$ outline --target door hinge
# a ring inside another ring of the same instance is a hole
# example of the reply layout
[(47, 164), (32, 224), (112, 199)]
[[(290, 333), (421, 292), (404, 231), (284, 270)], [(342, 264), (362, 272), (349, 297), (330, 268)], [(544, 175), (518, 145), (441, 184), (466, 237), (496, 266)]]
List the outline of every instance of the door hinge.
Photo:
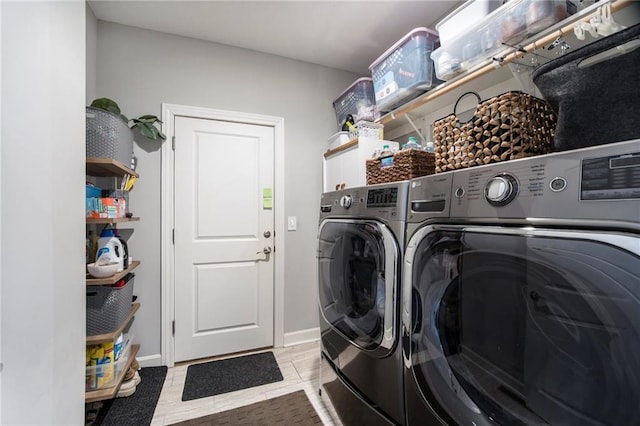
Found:
[(175, 244), (175, 228), (173, 228), (172, 231), (172, 244), (176, 245)]
[(172, 150), (175, 151), (175, 144), (176, 140), (175, 136), (172, 136)]
[(175, 336), (175, 321), (176, 320), (172, 321), (172, 335)]

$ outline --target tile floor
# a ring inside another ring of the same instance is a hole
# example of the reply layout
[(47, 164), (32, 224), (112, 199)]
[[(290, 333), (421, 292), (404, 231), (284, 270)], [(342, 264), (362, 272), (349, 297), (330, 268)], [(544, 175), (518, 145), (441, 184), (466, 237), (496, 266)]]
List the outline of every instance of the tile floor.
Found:
[[(164, 426), (177, 422), (239, 407), (300, 390), (304, 390), (308, 398), (325, 425), (342, 426), (337, 416), (326, 396), (321, 398), (318, 394), (318, 389), (320, 354), (320, 341), (316, 341), (289, 347), (273, 349), (274, 354), (284, 379), (283, 381), (205, 398), (183, 402), (181, 399), (188, 363), (180, 364), (168, 369), (167, 375), (154, 415), (151, 426)], [(238, 355), (223, 356), (210, 359), (196, 361), (201, 362), (237, 356)], [(262, 352), (267, 350), (260, 350), (249, 353)], [(323, 368), (323, 374), (327, 370)]]

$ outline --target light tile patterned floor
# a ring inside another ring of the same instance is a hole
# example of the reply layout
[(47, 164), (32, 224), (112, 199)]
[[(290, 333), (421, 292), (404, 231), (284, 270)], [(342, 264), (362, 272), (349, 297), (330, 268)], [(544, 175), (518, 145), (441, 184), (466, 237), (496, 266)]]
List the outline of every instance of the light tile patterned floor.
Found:
[[(300, 390), (304, 390), (307, 396), (325, 425), (341, 426), (338, 418), (330, 403), (326, 397), (321, 398), (318, 394), (318, 389), (320, 354), (320, 345), (317, 341), (295, 346), (273, 349), (274, 354), (284, 379), (283, 381), (205, 398), (182, 402), (181, 398), (188, 364), (181, 364), (168, 369), (164, 385), (154, 415), (151, 426), (160, 426), (169, 425), (173, 423), (235, 408)], [(216, 357), (211, 359), (222, 359), (238, 355)], [(242, 354), (264, 352), (264, 350)], [(197, 360), (202, 362), (211, 360)]]

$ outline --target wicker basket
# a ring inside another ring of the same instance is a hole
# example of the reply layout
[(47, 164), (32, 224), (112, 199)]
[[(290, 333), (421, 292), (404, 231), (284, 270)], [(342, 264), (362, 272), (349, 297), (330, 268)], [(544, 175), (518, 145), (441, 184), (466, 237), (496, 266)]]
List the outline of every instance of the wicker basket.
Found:
[(382, 160), (379, 158), (373, 158), (366, 160), (366, 181), (368, 185), (405, 180), (407, 180), (435, 173), (435, 155), (420, 149), (404, 149), (393, 154), (393, 161), (392, 165), (386, 166), (382, 166)]
[(132, 131), (118, 115), (96, 108), (90, 107), (86, 107), (86, 157), (109, 158), (118, 161), (127, 167), (131, 167), (131, 163), (133, 152), (133, 144), (134, 136)]
[(521, 92), (508, 92), (479, 103), (472, 119), (465, 123), (460, 122), (455, 112), (460, 99), (469, 94), (475, 95), (480, 102), (480, 97), (471, 91), (460, 96), (454, 108), (454, 113), (434, 122), (433, 128), (435, 147), (435, 173), (548, 153), (554, 137), (556, 117), (550, 106), (542, 100)]

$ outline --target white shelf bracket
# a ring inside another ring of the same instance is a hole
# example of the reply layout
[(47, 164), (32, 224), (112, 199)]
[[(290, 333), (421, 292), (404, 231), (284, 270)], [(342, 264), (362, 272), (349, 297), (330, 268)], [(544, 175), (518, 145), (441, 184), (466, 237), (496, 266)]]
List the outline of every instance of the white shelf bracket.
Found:
[(407, 120), (412, 127), (419, 136), (423, 146), (425, 142), (426, 144), (426, 140), (421, 131), (419, 130), (410, 117), (409, 114), (405, 114), (405, 116)]

